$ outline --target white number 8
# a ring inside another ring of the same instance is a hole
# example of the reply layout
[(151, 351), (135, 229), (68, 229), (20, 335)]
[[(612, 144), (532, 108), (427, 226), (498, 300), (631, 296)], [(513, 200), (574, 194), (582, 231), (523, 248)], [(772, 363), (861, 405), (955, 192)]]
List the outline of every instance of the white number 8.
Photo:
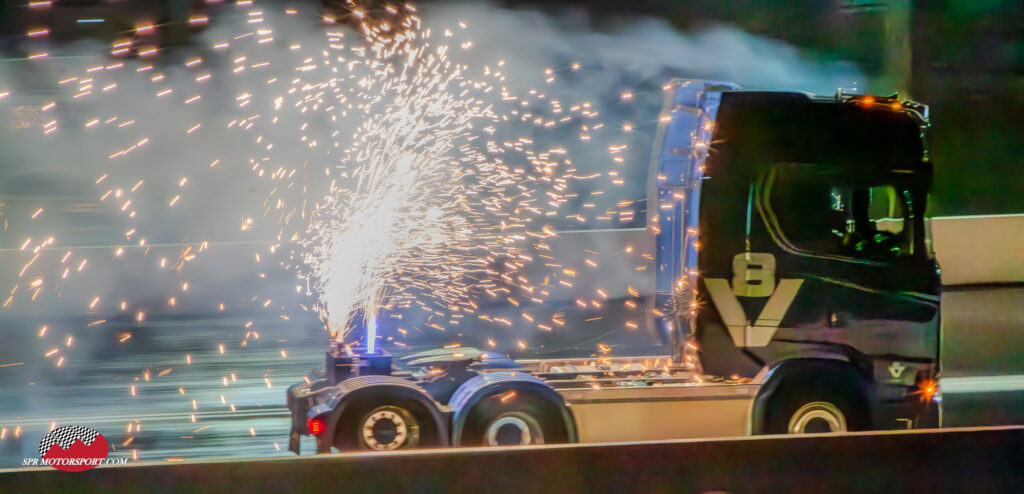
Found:
[(775, 273), (776, 267), (774, 255), (765, 253), (753, 253), (748, 252), (735, 255), (732, 264), (733, 275), (732, 286), (733, 292), (736, 296), (753, 297), (770, 297), (775, 289)]

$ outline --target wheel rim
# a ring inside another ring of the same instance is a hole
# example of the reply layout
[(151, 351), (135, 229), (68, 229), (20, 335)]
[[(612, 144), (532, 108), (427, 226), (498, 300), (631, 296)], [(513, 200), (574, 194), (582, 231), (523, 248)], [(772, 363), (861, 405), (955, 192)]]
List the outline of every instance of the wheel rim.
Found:
[[(845, 416), (837, 406), (828, 402), (812, 402), (804, 405), (793, 414), (789, 423), (788, 431), (792, 434), (800, 434), (822, 432), (846, 432), (847, 428)], [(816, 429), (823, 425), (827, 427), (827, 431), (809, 430), (809, 428)]]
[(487, 446), (500, 446), (544, 444), (543, 432), (539, 424), (532, 416), (523, 413), (513, 412), (500, 415), (488, 425), (485, 434)]
[(413, 447), (417, 445), (419, 440), (419, 426), (413, 415), (407, 410), (393, 406), (381, 406), (370, 411), (361, 421), (360, 436), (362, 444), (365, 448), (380, 451), (388, 451), (406, 447)]

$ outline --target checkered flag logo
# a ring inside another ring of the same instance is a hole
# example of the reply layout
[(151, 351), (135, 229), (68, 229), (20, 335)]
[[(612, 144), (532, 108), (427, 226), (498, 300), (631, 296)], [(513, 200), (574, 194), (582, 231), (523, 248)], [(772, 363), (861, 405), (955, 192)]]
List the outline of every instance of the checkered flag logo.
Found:
[(41, 457), (45, 457), (50, 448), (55, 444), (66, 450), (73, 444), (76, 439), (81, 441), (86, 445), (91, 445), (95, 440), (99, 434), (96, 430), (87, 427), (79, 426), (62, 426), (51, 431), (42, 438), (39, 451)]

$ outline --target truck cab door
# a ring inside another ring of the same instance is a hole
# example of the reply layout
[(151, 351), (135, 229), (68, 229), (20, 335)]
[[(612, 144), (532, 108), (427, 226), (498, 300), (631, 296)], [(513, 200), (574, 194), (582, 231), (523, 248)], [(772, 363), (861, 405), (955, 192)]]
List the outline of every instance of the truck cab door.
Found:
[[(714, 309), (698, 320), (698, 338), (705, 351), (704, 366), (708, 372), (749, 374), (766, 365), (793, 356), (816, 352), (837, 354), (894, 355), (914, 359), (933, 359), (937, 356), (938, 281), (932, 260), (925, 248), (922, 215), (927, 178), (904, 172), (860, 174), (846, 167), (822, 163), (784, 162), (761, 168), (761, 172), (729, 184), (728, 190), (709, 188), (706, 193), (743, 201), (737, 189), (747, 188), (746, 208), (723, 208), (725, 216), (745, 225), (743, 233), (730, 226), (708, 245), (725, 251), (703, 262), (705, 306)], [(726, 259), (722, 254), (733, 255), (728, 271), (724, 270)]]

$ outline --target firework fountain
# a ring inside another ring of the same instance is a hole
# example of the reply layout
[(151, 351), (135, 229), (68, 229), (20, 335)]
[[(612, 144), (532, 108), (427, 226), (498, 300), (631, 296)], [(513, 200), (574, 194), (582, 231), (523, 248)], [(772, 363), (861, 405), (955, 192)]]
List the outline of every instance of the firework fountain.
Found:
[[(448, 314), (472, 309), (469, 288), (474, 281), (486, 282), (494, 272), (483, 259), (514, 250), (517, 237), (521, 238), (526, 219), (504, 212), (522, 205), (529, 192), (515, 196), (507, 190), (527, 181), (524, 173), (514, 173), (499, 160), (479, 148), (479, 127), (492, 132), (499, 119), (490, 105), (472, 95), (492, 86), (467, 79), (467, 67), (447, 60), (448, 45), (434, 45), (430, 39), (413, 29), (414, 20), (408, 19), (405, 30), (383, 37), (381, 31), (367, 27), (374, 57), (365, 65), (368, 73), (358, 79), (359, 94), (353, 95), (339, 89), (332, 94), (337, 102), (361, 98), (355, 110), (368, 116), (353, 135), (354, 143), (332, 175), (349, 175), (347, 187), (333, 182), (329, 192), (314, 213), (303, 259), (319, 298), (318, 309), (336, 341), (342, 341), (361, 314), (369, 330), (367, 351), (374, 353), (376, 317), (381, 307), (428, 298), (436, 300)], [(337, 87), (335, 78), (318, 83), (303, 82), (299, 94), (317, 94)]]

